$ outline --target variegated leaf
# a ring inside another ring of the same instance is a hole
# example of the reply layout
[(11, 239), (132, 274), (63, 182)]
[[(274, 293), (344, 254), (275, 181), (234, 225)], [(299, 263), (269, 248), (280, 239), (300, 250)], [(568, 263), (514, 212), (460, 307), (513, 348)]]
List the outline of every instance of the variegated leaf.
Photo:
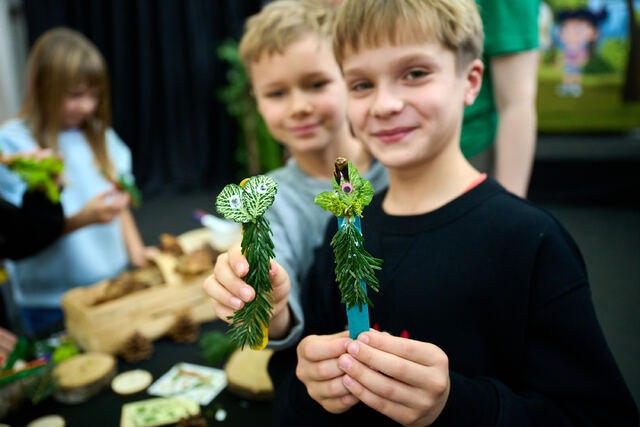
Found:
[(271, 177), (264, 175), (259, 175), (251, 178), (242, 187), (244, 191), (243, 200), (248, 215), (254, 219), (264, 214), (269, 207), (273, 204), (277, 190), (277, 184)]
[(248, 212), (244, 200), (244, 192), (243, 188), (235, 184), (227, 184), (218, 196), (216, 200), (216, 210), (225, 218), (237, 222), (244, 223), (252, 221), (254, 218), (251, 217)]

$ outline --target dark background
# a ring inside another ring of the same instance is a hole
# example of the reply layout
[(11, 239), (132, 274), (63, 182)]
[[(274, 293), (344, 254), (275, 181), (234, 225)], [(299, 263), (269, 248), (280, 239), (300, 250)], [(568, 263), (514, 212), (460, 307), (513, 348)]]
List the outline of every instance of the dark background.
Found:
[(113, 127), (131, 149), (133, 156), (134, 174), (145, 195), (192, 190), (227, 181), (234, 176), (235, 124), (226, 114), (224, 105), (217, 100), (216, 90), (225, 84), (226, 65), (216, 56), (216, 45), (228, 38), (240, 39), (245, 18), (259, 10), (262, 3), (257, 0), (23, 0), (30, 46), (44, 31), (57, 26), (67, 26), (80, 31), (93, 41), (105, 57), (111, 80)]

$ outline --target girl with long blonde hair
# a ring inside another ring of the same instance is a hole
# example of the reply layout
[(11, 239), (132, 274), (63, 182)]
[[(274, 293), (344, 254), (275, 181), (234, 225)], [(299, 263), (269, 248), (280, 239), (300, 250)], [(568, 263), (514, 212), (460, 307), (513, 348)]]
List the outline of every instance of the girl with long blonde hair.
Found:
[[(0, 151), (10, 154), (38, 149), (51, 149), (63, 158), (65, 165), (61, 202), (66, 217), (63, 237), (44, 250), (23, 260), (6, 262), (15, 302), (19, 306), (25, 331), (35, 333), (61, 320), (62, 314), (59, 307), (61, 296), (71, 287), (87, 285), (116, 275), (130, 263), (137, 266), (144, 265), (156, 248), (145, 248), (128, 205), (129, 196), (114, 189), (108, 177), (132, 176), (131, 152), (110, 126), (111, 121), (108, 72), (103, 57), (95, 46), (79, 32), (64, 27), (47, 31), (37, 39), (29, 55), (26, 94), (20, 113), (0, 128)], [(17, 176), (5, 168), (0, 168), (0, 191), (4, 199), (19, 207), (26, 186)]]

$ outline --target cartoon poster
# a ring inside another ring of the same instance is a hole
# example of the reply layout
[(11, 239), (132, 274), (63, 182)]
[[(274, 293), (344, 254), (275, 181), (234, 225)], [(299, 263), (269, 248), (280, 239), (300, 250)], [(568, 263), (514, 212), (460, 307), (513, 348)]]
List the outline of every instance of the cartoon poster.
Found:
[(539, 71), (538, 108), (539, 130), (543, 132), (627, 132), (640, 129), (640, 68), (640, 40), (638, 40), (640, 23), (640, 0), (542, 0), (539, 19), (541, 59)]

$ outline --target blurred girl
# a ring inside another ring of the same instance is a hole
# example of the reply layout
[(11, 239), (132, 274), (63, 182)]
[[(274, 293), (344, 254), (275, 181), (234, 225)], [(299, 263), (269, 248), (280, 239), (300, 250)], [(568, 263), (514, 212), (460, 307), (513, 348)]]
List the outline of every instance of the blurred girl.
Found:
[[(8, 154), (40, 148), (51, 148), (63, 157), (65, 186), (61, 194), (62, 207), (67, 217), (64, 227), (66, 235), (38, 254), (16, 262), (6, 261), (15, 301), (20, 308), (24, 328), (29, 332), (34, 333), (60, 322), (62, 315), (59, 307), (62, 294), (72, 287), (86, 285), (117, 275), (130, 263), (141, 267), (154, 252), (152, 248), (145, 248), (128, 207), (129, 197), (116, 191), (104, 176), (131, 175), (131, 152), (110, 127), (109, 83), (105, 62), (96, 47), (80, 33), (69, 29), (57, 28), (44, 33), (35, 43), (29, 56), (26, 97), (18, 116), (0, 128), (0, 150)], [(0, 191), (5, 200), (19, 207), (26, 185), (16, 175), (0, 167)]]

